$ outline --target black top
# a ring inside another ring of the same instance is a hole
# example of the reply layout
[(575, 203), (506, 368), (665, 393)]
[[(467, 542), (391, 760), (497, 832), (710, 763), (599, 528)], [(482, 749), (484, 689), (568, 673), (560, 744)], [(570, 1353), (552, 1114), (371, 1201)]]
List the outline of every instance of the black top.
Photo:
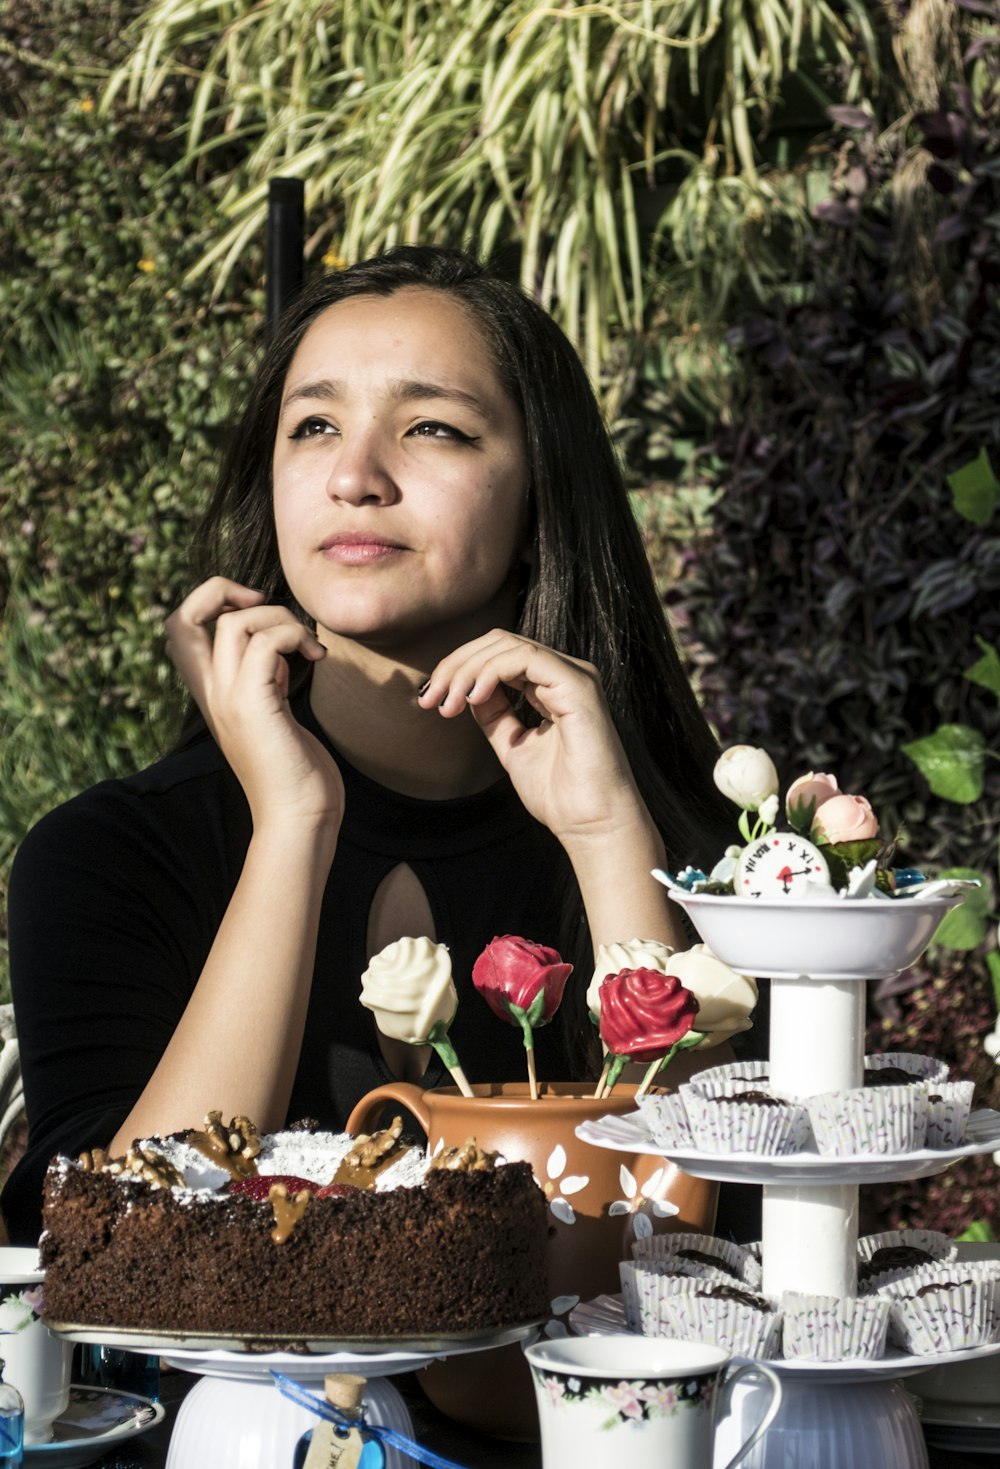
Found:
[[(101, 783), (45, 816), (23, 842), (12, 869), (9, 898), (11, 973), (30, 1133), (28, 1152), (6, 1183), (1, 1205), (13, 1243), (33, 1243), (38, 1236), (42, 1179), (51, 1156), (108, 1144), (145, 1087), (193, 991), (237, 882), (250, 838), (250, 815), (242, 789), (215, 743), (208, 739), (128, 779)], [(345, 815), (322, 907), (313, 984), (302, 1051), (287, 1118), (309, 1117), (338, 1130), (363, 1094), (391, 1078), (378, 1047), (373, 1016), (356, 1001), (367, 962), (366, 939), (371, 900), (381, 880), (400, 862), (410, 865), (428, 897), (438, 940), (449, 946), (460, 1006), (450, 1033), (469, 1081), (522, 1079), (526, 1074), (522, 1032), (497, 1020), (471, 986), (472, 962), (496, 934), (515, 933), (557, 947), (557, 877), (565, 868), (562, 850), (548, 831), (527, 814), (506, 777), (473, 796), (429, 802), (388, 791), (357, 772), (328, 744), (303, 695), (295, 714), (334, 754), (346, 785)], [(551, 1080), (570, 1076), (559, 1015), (536, 1038), (538, 1075)], [(452, 1081), (435, 1056), (422, 1085)]]

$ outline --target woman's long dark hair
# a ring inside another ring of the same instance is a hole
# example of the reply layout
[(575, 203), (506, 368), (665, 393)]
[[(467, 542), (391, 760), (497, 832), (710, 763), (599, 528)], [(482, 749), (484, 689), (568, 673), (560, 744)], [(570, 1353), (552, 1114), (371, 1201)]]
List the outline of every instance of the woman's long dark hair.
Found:
[[(618, 463), (585, 371), (570, 342), (546, 312), (515, 285), (497, 278), (465, 253), (440, 248), (407, 246), (312, 281), (284, 312), (263, 357), (200, 532), (197, 553), (203, 574), (220, 573), (265, 592), (270, 601), (296, 607), (280, 564), (272, 507), (272, 458), (285, 379), (298, 344), (316, 317), (340, 300), (359, 295), (387, 296), (406, 286), (441, 290), (462, 304), (478, 325), (505, 389), (523, 414), (535, 543), (516, 632), (595, 665), (639, 788), (665, 843), (670, 863), (708, 862), (719, 853), (732, 827), (731, 810), (713, 786), (712, 769), (719, 751), (684, 673), (658, 597)], [(593, 963), (579, 893), (564, 862), (562, 951), (588, 976)], [(197, 733), (197, 719), (186, 725), (184, 743)], [(576, 986), (582, 1015), (584, 985)]]

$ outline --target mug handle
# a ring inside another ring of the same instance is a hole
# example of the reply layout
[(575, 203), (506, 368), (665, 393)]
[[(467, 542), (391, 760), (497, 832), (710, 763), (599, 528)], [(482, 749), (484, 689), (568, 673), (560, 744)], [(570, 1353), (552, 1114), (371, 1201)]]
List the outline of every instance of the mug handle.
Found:
[(415, 1116), (425, 1133), (429, 1133), (430, 1114), (423, 1092), (418, 1086), (407, 1082), (391, 1082), (376, 1088), (366, 1094), (353, 1109), (346, 1123), (345, 1131), (352, 1135), (368, 1133), (387, 1103), (391, 1101), (398, 1102)]
[(734, 1469), (758, 1442), (771, 1425), (781, 1406), (782, 1392), (780, 1380), (773, 1370), (756, 1361), (734, 1358), (729, 1365), (736, 1368), (726, 1378), (723, 1384), (724, 1406), (721, 1416), (725, 1416), (730, 1411), (733, 1389), (738, 1381), (755, 1376), (764, 1379), (770, 1388), (770, 1400), (765, 1411), (749, 1437), (723, 1469)]

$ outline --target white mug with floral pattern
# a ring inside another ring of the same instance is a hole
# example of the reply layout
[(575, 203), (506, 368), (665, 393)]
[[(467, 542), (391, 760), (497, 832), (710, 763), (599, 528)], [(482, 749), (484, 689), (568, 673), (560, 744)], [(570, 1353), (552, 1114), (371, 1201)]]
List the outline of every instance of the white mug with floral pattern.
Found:
[(766, 1398), (766, 1408), (753, 1432), (723, 1469), (735, 1469), (771, 1424), (780, 1406), (781, 1388), (776, 1374), (759, 1363), (732, 1365), (728, 1351), (709, 1344), (622, 1334), (548, 1340), (524, 1349), (533, 1375), (540, 1420), (543, 1469), (713, 1469), (716, 1420), (728, 1411), (734, 1383), (757, 1377)]
[(73, 1345), (51, 1333), (40, 1318), (43, 1273), (38, 1264), (38, 1253), (35, 1248), (0, 1247), (0, 1359), (5, 1363), (3, 1379), (19, 1389), (25, 1405), (25, 1446), (48, 1443), (53, 1435), (53, 1422), (68, 1407)]

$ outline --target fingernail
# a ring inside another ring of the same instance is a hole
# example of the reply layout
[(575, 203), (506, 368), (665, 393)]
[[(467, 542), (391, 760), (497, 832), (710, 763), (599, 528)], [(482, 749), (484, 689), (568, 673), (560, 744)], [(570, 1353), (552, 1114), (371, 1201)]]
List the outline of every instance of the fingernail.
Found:
[(417, 690), (417, 698), (419, 699), (424, 697), (430, 686), (430, 678)]

